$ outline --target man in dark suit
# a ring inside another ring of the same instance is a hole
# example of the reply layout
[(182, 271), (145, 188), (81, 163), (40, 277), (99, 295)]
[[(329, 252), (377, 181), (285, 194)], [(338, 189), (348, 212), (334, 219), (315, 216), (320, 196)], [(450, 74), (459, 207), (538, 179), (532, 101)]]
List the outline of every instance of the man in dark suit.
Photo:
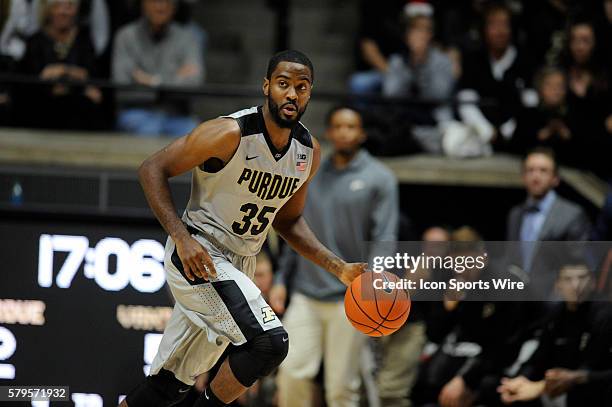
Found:
[[(612, 313), (608, 303), (596, 300), (595, 285), (595, 277), (589, 265), (578, 260), (577, 264), (568, 263), (562, 266), (556, 279), (555, 287), (562, 301), (552, 306), (547, 319), (538, 338), (539, 344), (533, 355), (521, 366), (518, 377), (502, 379), (498, 390), (504, 405), (538, 399), (546, 393), (552, 400), (564, 394), (566, 399), (563, 405), (568, 407), (581, 406), (610, 406), (612, 401)], [(541, 404), (530, 404), (517, 403), (516, 406), (527, 407)]]
[[(526, 202), (514, 207), (510, 212), (507, 225), (507, 240), (517, 242), (510, 261), (522, 270), (524, 279), (531, 282), (538, 294), (547, 295), (541, 290), (546, 287), (551, 288), (554, 281), (554, 270), (558, 269), (557, 259), (565, 252), (559, 244), (540, 243), (544, 241), (585, 241), (589, 238), (590, 222), (581, 207), (559, 196), (554, 189), (559, 185), (558, 165), (553, 151), (546, 148), (535, 148), (527, 154), (523, 162), (522, 175), (527, 194)], [(568, 246), (569, 252), (577, 248)]]

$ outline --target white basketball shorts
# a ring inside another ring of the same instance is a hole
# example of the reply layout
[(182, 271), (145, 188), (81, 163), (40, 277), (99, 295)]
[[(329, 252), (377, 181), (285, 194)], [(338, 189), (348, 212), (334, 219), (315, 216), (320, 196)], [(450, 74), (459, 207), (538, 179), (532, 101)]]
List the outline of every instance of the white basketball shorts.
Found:
[(228, 344), (241, 345), (263, 332), (283, 326), (264, 299), (253, 281), (256, 260), (254, 256), (240, 256), (224, 248), (217, 243), (190, 228), (192, 235), (210, 254), (217, 272), (217, 277), (208, 282), (198, 278), (193, 282), (186, 278), (173, 241), (170, 237), (166, 241), (164, 264), (168, 284), (176, 301), (172, 315), (166, 327), (157, 353), (152, 363), (150, 374), (156, 374), (163, 368), (172, 372), (178, 380), (190, 385), (194, 383), (197, 376), (211, 369), (221, 356)]

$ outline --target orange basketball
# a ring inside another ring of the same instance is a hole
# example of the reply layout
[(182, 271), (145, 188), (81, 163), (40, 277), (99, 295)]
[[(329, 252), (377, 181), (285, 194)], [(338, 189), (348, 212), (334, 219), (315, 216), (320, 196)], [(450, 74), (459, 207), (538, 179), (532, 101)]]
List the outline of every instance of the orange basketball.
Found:
[(410, 312), (411, 304), (408, 292), (404, 289), (383, 287), (383, 282), (400, 282), (399, 278), (394, 274), (386, 272), (380, 273), (366, 272), (355, 278), (347, 290), (345, 296), (345, 312), (348, 319), (355, 328), (366, 335), (377, 337), (391, 334), (400, 328), (406, 321)]

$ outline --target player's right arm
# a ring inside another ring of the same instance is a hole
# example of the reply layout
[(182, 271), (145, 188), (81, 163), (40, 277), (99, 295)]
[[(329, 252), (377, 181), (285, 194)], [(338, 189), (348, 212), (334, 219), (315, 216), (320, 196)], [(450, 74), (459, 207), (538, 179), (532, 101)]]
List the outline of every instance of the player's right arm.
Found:
[(206, 278), (209, 274), (215, 278), (216, 272), (210, 256), (202, 246), (192, 237), (179, 217), (171, 195), (168, 179), (184, 173), (205, 162), (211, 158), (218, 158), (225, 164), (230, 160), (238, 147), (240, 140), (240, 129), (236, 121), (231, 119), (220, 118), (205, 122), (199, 126), (188, 135), (178, 139), (145, 160), (141, 165), (138, 171), (139, 179), (150, 207), (162, 226), (174, 241), (186, 275), (192, 282), (197, 277)]

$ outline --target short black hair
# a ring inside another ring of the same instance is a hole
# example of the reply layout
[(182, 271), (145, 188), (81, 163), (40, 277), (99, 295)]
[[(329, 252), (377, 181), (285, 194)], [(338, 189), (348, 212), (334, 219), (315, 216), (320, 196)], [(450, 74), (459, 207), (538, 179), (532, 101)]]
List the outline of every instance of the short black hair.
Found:
[(524, 165), (528, 157), (535, 154), (540, 154), (545, 156), (549, 158), (553, 163), (553, 170), (555, 174), (558, 174), (559, 169), (559, 165), (556, 154), (554, 150), (548, 147), (543, 146), (539, 146), (531, 149), (527, 151), (523, 158), (523, 165)]
[(356, 113), (360, 118), (363, 125), (363, 116), (360, 110), (354, 107), (347, 104), (338, 104), (330, 109), (327, 113), (325, 117), (325, 122), (326, 126), (330, 126), (332, 120), (334, 115), (339, 111), (342, 110), (350, 110)]
[(490, 16), (499, 12), (502, 12), (507, 14), (510, 20), (512, 20), (514, 16), (512, 10), (505, 2), (501, 1), (493, 1), (485, 6), (482, 14), (483, 18), (483, 21), (486, 25), (486, 21)]
[(499, 0), (495, 0), (485, 5), (484, 9), (481, 15), (480, 22), (480, 32), (484, 39), (484, 33), (488, 23), (490, 17), (495, 14), (500, 13), (504, 13), (508, 16), (509, 20), (510, 27), (513, 34), (516, 32), (514, 24), (514, 14), (509, 6), (503, 1)]
[(314, 82), (314, 70), (313, 65), (309, 58), (303, 53), (299, 51), (295, 50), (286, 50), (279, 52), (272, 56), (269, 61), (267, 71), (266, 78), (271, 79), (272, 74), (280, 62), (291, 62), (298, 63), (304, 65), (308, 67), (311, 73), (311, 81)]

